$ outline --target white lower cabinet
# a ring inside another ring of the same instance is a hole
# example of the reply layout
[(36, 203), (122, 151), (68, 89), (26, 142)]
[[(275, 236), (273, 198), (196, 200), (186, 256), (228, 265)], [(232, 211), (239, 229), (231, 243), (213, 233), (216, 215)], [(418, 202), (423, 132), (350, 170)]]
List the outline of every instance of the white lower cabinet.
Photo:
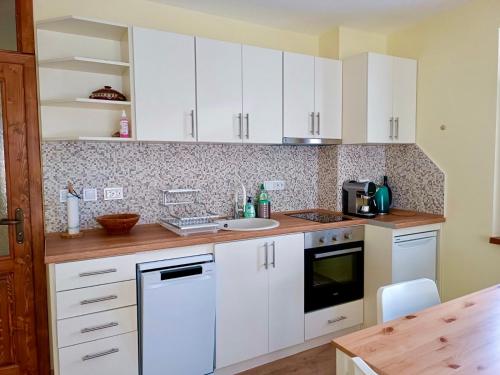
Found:
[(303, 266), (304, 256), (304, 237), (302, 233), (292, 235), (273, 237), (219, 244), (215, 244), (215, 256), (217, 267), (216, 367), (220, 368), (263, 355), (276, 350), (302, 343), (304, 339), (304, 270)]
[(308, 340), (358, 325), (363, 323), (363, 299), (323, 309), (308, 313), (305, 316), (305, 339)]
[(110, 375), (114, 374), (119, 375), (138, 375), (137, 332), (132, 332), (125, 334), (111, 337), (82, 344), (59, 349), (59, 362), (61, 375)]

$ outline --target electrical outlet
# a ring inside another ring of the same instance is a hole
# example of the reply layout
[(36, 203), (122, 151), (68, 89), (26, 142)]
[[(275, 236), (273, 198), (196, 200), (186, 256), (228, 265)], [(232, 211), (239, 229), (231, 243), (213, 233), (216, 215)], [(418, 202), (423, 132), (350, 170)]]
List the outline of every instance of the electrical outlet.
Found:
[(66, 189), (61, 189), (59, 192), (59, 199), (60, 203), (64, 203), (67, 202), (67, 196), (68, 190)]
[(84, 188), (83, 191), (83, 201), (97, 201), (97, 189), (93, 188)]
[(265, 189), (269, 191), (278, 190), (284, 190), (285, 188), (285, 181), (279, 180), (275, 180), (277, 181), (265, 181), (264, 184)]
[(123, 188), (121, 187), (114, 187), (112, 188), (104, 188), (104, 200), (119, 200), (123, 199)]

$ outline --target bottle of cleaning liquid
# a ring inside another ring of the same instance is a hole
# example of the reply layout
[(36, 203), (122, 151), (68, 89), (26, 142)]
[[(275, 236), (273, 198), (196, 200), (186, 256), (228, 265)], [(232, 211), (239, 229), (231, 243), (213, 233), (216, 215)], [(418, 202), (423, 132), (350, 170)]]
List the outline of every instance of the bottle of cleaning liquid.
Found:
[(247, 203), (245, 204), (244, 213), (244, 217), (247, 218), (255, 218), (256, 215), (252, 197), (248, 195), (247, 199)]
[(120, 138), (128, 138), (130, 137), (129, 130), (129, 121), (126, 114), (125, 110), (123, 110), (121, 115), (120, 122)]
[(260, 218), (270, 219), (270, 203), (267, 191), (265, 189), (264, 184), (261, 184), (259, 198), (257, 208), (257, 216)]

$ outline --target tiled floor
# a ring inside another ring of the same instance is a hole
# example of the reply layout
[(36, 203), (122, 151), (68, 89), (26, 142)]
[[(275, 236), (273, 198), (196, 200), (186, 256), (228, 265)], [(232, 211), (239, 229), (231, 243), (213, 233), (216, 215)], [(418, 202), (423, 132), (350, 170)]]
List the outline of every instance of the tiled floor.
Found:
[(240, 375), (280, 375), (284, 374), (303, 375), (335, 375), (335, 349), (331, 344), (327, 344), (280, 360), (275, 362), (240, 373)]

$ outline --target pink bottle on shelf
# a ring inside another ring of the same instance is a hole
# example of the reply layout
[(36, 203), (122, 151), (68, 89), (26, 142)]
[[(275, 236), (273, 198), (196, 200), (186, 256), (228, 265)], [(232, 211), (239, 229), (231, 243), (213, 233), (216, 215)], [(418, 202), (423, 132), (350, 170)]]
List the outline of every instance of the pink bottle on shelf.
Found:
[(120, 120), (120, 138), (128, 138), (130, 137), (129, 128), (129, 121), (126, 114), (125, 110), (123, 110), (122, 113)]

